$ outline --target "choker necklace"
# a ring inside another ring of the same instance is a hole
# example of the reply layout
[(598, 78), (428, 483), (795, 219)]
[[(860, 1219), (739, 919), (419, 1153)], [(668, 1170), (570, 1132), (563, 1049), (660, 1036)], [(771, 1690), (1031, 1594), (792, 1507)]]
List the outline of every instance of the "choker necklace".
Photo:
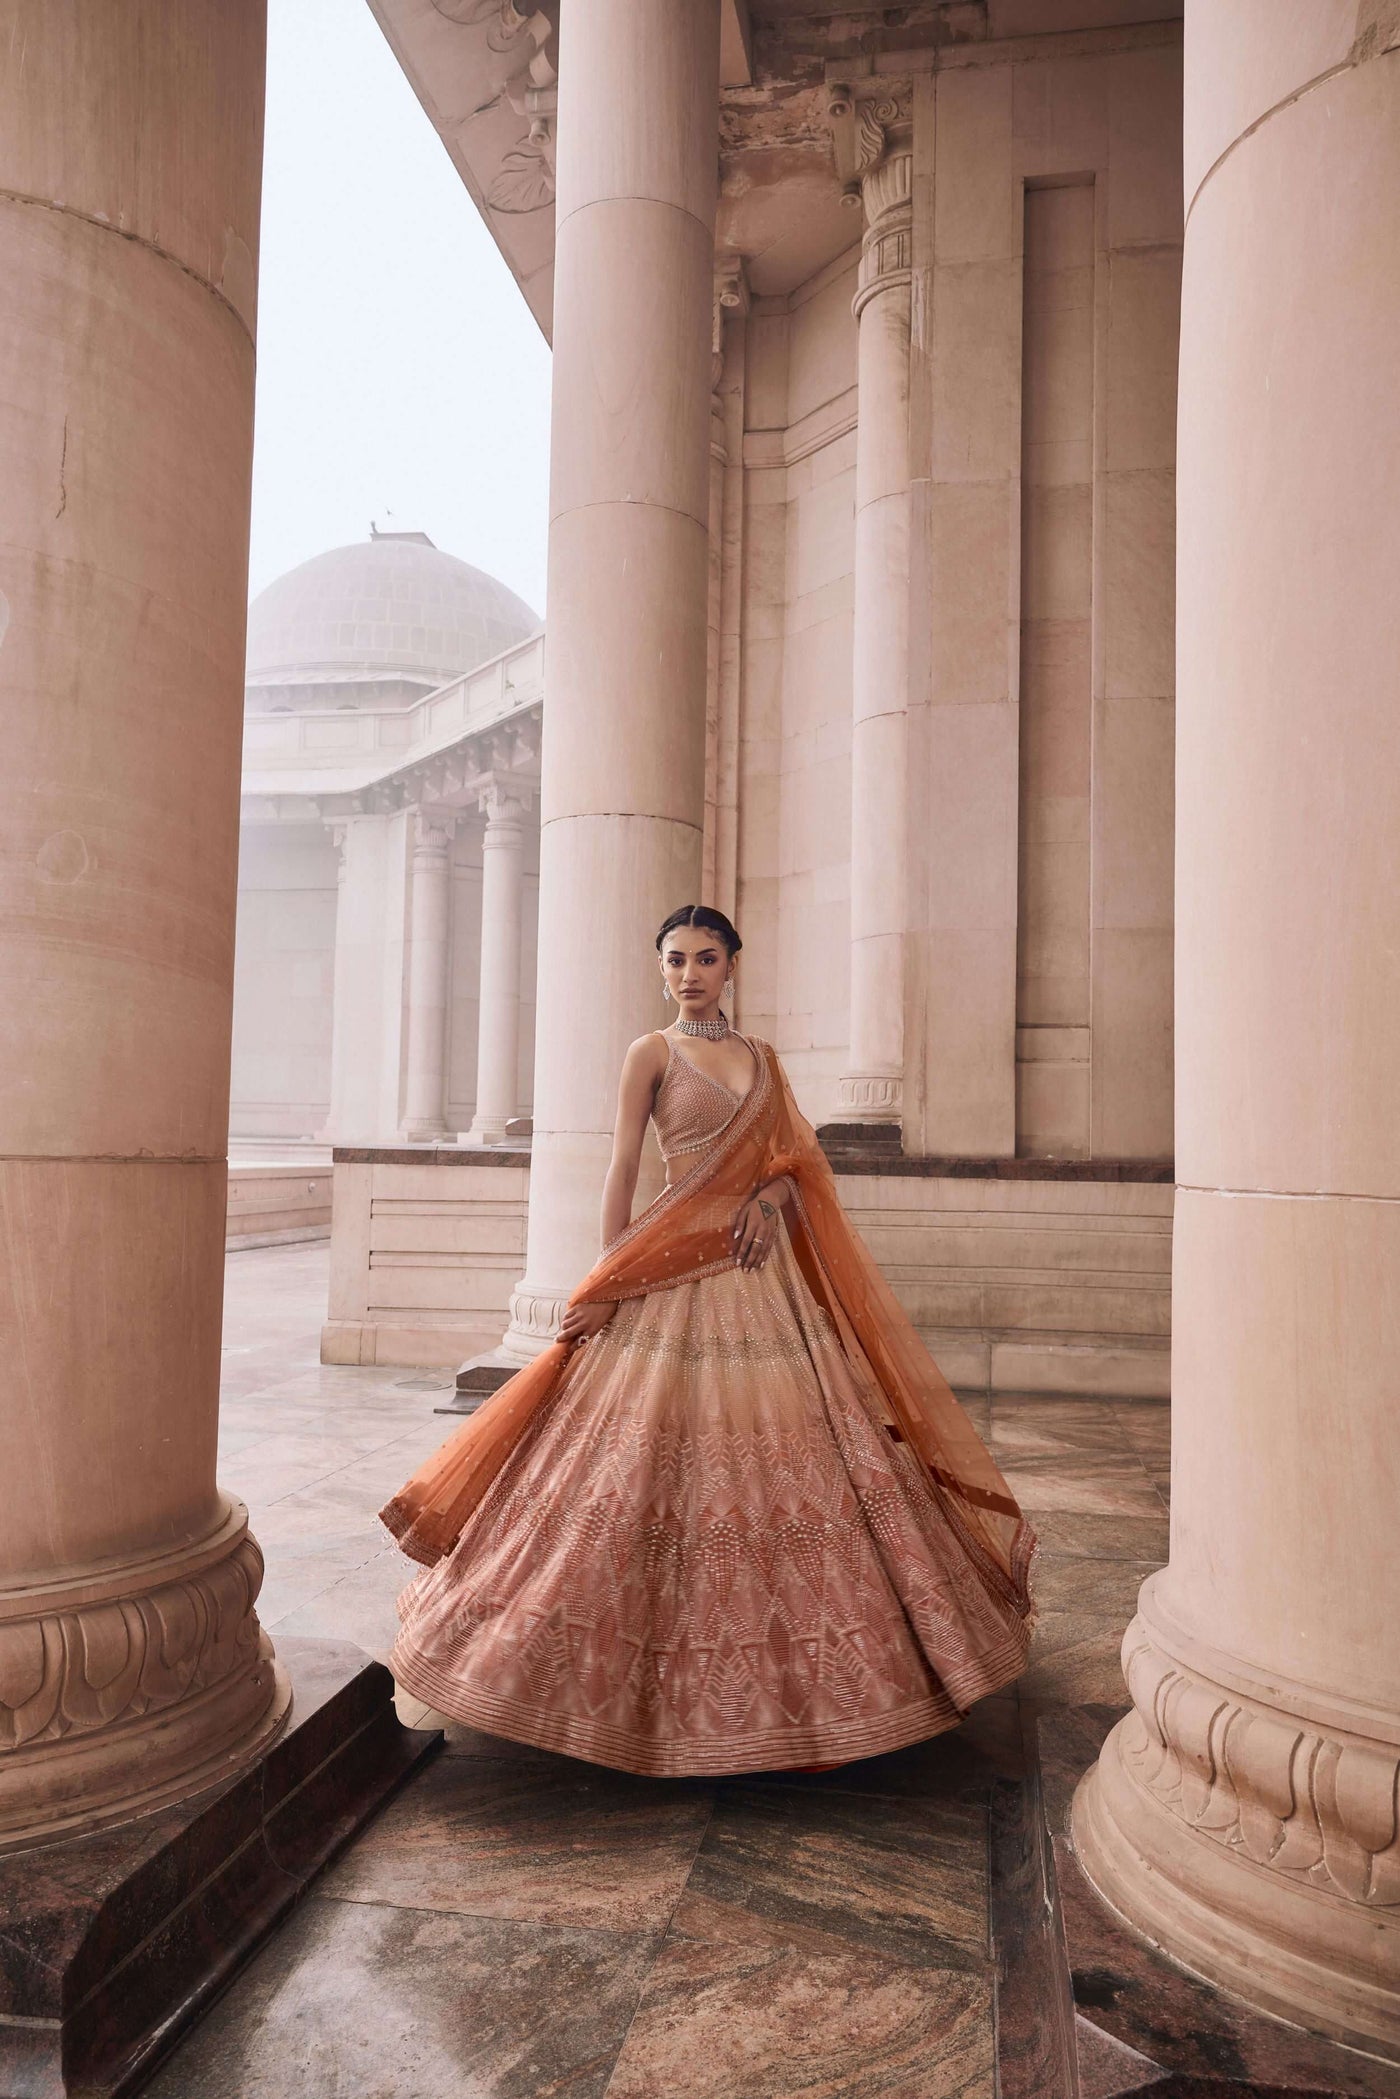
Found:
[(674, 1024), (677, 1031), (687, 1036), (702, 1037), (713, 1040), (723, 1039), (731, 1031), (727, 1019), (721, 1014), (710, 1020), (693, 1020), (678, 1018)]

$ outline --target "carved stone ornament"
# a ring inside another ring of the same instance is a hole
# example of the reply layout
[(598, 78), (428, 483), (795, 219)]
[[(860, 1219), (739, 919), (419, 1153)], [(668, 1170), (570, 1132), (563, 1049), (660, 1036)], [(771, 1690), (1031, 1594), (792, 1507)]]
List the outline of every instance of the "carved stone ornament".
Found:
[(889, 1120), (898, 1118), (902, 1108), (902, 1081), (898, 1076), (873, 1074), (848, 1074), (840, 1078), (838, 1088), (838, 1102), (843, 1115), (852, 1119)]
[(1258, 1698), (1239, 1686), (1245, 1665), (1202, 1649), (1162, 1612), (1157, 1575), (1146, 1583), (1122, 1652), (1134, 1708), (1113, 1730), (1075, 1795), (1072, 1830), (1078, 1859), (1099, 1893), (1137, 1929), (1197, 1972), (1286, 2018), (1342, 2040), (1400, 2057), (1400, 1747), (1366, 1732), (1376, 1716), (1356, 1711), (1348, 1728), (1330, 1706), (1325, 1716), (1307, 1711), (1312, 1693), (1271, 1676), (1260, 1680)]
[(875, 292), (911, 283), (912, 276), (912, 152), (906, 150), (891, 152), (864, 176), (861, 187), (867, 220), (852, 311), (858, 316)]
[(197, 1570), (130, 1593), (49, 1601), (31, 1615), (0, 1618), (0, 1845), (101, 1822), (194, 1790), (207, 1773), (223, 1775), (285, 1719), (287, 1693), (254, 1610), (264, 1564), (240, 1506)]
[(521, 8), (512, 0), (430, 0), (439, 15), (465, 28), (485, 28), (483, 68), (491, 90), (472, 112), (475, 117), (506, 104), (526, 121), (520, 139), (506, 151), (484, 192), (487, 207), (501, 214), (522, 215), (551, 205), (555, 194), (555, 119), (557, 112), (557, 5)]
[(509, 1325), (502, 1340), (502, 1354), (508, 1359), (523, 1364), (531, 1360), (555, 1339), (568, 1303), (567, 1293), (536, 1290), (523, 1281), (511, 1294)]
[(862, 205), (862, 179), (877, 166), (891, 147), (896, 133), (906, 136), (910, 118), (909, 96), (895, 91), (861, 96), (852, 84), (832, 80), (827, 86), (827, 120), (831, 138), (834, 170), (842, 192), (842, 201), (855, 209)]
[(1255, 1864), (1370, 1907), (1400, 1909), (1400, 1825), (1397, 1821), (1400, 1753), (1393, 1747), (1321, 1732), (1280, 1711), (1256, 1704), (1182, 1668), (1156, 1645), (1142, 1617), (1134, 1619), (1124, 1642), (1124, 1667), (1134, 1709), (1124, 1722), (1118, 1750), (1128, 1773), (1174, 1817), (1211, 1842), (1240, 1853)]

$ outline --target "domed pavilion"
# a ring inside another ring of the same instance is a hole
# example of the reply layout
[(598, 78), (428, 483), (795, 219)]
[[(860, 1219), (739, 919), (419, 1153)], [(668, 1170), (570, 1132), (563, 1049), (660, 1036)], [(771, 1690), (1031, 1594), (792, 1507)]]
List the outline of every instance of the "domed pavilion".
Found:
[[(538, 833), (533, 811), (538, 778), (542, 637), (539, 616), (500, 581), (434, 545), (426, 534), (371, 531), (369, 540), (318, 554), (268, 585), (249, 607), (231, 1124), (234, 1140), (376, 1144), (439, 1139), (469, 1130), (477, 1141), (499, 1141), (530, 1104)], [(490, 857), (493, 917), (483, 930), (484, 869)]]

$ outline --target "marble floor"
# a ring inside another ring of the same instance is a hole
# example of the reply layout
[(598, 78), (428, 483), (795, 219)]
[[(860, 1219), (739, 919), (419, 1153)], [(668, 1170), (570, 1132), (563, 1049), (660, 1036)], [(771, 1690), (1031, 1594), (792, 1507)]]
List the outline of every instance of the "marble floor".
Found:
[[(1155, 1403), (999, 1398), (968, 1405), (1043, 1540), (1037, 1585), (1041, 1616), (1031, 1668), (1013, 1694), (987, 1701), (954, 1736), (828, 1774), (724, 1781), (641, 1781), (448, 1726), (446, 1750), (358, 1839), (154, 2079), (156, 2099), (675, 2099), (991, 2099), (995, 2089), (988, 1872), (989, 1807), (998, 1780), (1020, 1776), (1028, 1723), (1044, 1705), (1123, 1702), (1116, 1652), (1141, 1579), (1167, 1555), (1167, 1408)], [(376, 1522), (375, 1509), (451, 1425), (432, 1412), (450, 1386), (448, 1374), (319, 1366), (328, 1249), (315, 1245), (236, 1252), (228, 1258), (222, 1480), (247, 1500), (268, 1562), (261, 1612), (271, 1631), (346, 1638), (382, 1657), (394, 1633), (393, 1600), (409, 1571)]]

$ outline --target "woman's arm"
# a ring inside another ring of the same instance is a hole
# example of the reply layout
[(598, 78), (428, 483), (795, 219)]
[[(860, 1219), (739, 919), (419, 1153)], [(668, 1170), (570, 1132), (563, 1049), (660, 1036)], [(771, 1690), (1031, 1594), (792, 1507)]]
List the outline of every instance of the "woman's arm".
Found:
[(657, 1083), (664, 1067), (665, 1050), (654, 1034), (633, 1041), (626, 1055), (621, 1073), (612, 1154), (604, 1185), (601, 1218), (601, 1247), (606, 1248), (630, 1223), (647, 1124), (654, 1104)]
[[(620, 1082), (612, 1155), (604, 1185), (601, 1219), (601, 1247), (606, 1248), (630, 1223), (646, 1129), (660, 1076), (664, 1070), (666, 1051), (657, 1036), (650, 1035), (633, 1042), (625, 1057)], [(585, 1340), (602, 1328), (615, 1313), (615, 1303), (583, 1304), (566, 1312), (560, 1327), (560, 1338), (567, 1341)]]

